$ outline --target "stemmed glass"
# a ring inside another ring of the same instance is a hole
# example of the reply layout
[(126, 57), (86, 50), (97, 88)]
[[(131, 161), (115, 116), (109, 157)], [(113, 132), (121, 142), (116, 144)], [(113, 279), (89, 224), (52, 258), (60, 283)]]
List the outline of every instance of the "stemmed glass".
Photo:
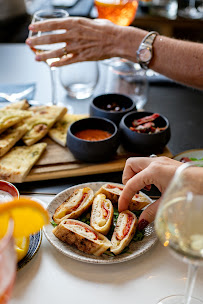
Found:
[(160, 301), (159, 304), (198, 304), (203, 303), (202, 301), (191, 297), (194, 285), (198, 267), (199, 265), (203, 264), (203, 179), (202, 175), (203, 171), (199, 166), (203, 166), (203, 162), (195, 162), (197, 161), (184, 164), (178, 168), (172, 181), (165, 193), (159, 207), (155, 221), (155, 228), (158, 236), (163, 245), (169, 248), (174, 255), (183, 261), (189, 264), (185, 296), (179, 295), (170, 296)]
[[(65, 18), (69, 16), (69, 15), (66, 10), (58, 9), (53, 9), (49, 10), (41, 10), (36, 12), (33, 16), (32, 23), (48, 20), (48, 19)], [(46, 60), (46, 62), (50, 68), (51, 76), (52, 96), (52, 104), (55, 105), (57, 104), (56, 80), (56, 67), (51, 67), (51, 64), (56, 61), (60, 59), (58, 58), (50, 58)], [(46, 44), (42, 45), (37, 45), (31, 48), (33, 52), (37, 53), (41, 53), (41, 52), (54, 50), (62, 48), (66, 46), (66, 42), (61, 42), (63, 43)], [(37, 32), (29, 31), (29, 37), (40, 36), (49, 34), (60, 34), (65, 32), (65, 30), (54, 30), (56, 31), (45, 32), (41, 32), (41, 31)]]
[[(137, 11), (138, 5), (138, 0), (95, 0), (94, 2), (98, 13), (98, 17), (102, 19), (107, 19), (116, 24), (122, 26), (126, 26), (130, 25), (133, 21)], [(119, 74), (125, 75), (134, 70), (134, 63), (125, 59), (119, 58), (111, 58), (113, 59), (103, 61), (113, 67)]]
[(1, 239), (0, 240), (0, 304), (4, 304), (8, 303), (14, 283), (16, 272), (16, 253), (14, 248), (13, 231), (14, 224), (12, 220), (10, 220), (8, 230), (5, 236)]
[(199, 19), (202, 18), (202, 13), (196, 9), (195, 4), (196, 0), (189, 0), (189, 4), (186, 8), (178, 10), (178, 12), (179, 16), (187, 18), (195, 19)]

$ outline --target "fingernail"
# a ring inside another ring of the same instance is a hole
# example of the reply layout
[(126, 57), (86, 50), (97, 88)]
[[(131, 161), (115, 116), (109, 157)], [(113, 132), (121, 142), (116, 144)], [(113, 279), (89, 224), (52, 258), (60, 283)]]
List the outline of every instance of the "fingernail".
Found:
[(56, 65), (57, 64), (53, 63), (52, 62), (51, 67), (55, 67)]
[(143, 219), (138, 223), (138, 230), (141, 231), (146, 227), (149, 223), (147, 220)]
[(37, 61), (41, 61), (41, 57), (38, 55), (36, 55), (35, 58)]
[(35, 26), (34, 28), (34, 25), (30, 24), (32, 25), (29, 25), (29, 29), (32, 30), (34, 30)]
[(32, 43), (31, 39), (27, 39), (26, 42), (26, 44), (31, 45)]

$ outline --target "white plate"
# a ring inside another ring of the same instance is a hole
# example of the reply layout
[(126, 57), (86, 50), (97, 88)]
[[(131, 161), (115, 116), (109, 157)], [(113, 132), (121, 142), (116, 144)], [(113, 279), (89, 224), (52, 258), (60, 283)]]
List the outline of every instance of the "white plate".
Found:
[(191, 149), (193, 150), (188, 150), (178, 154), (173, 157), (173, 159), (177, 160), (178, 161), (182, 160), (180, 159), (184, 157), (193, 158), (202, 159), (203, 157), (203, 149)]
[[(59, 240), (52, 232), (53, 228), (51, 224), (44, 227), (44, 232), (46, 237), (51, 244), (58, 250), (65, 255), (71, 258), (84, 262), (88, 263), (101, 264), (109, 264), (118, 263), (130, 260), (137, 257), (141, 255), (151, 248), (155, 244), (157, 240), (153, 224), (148, 225), (145, 229), (145, 238), (141, 241), (135, 242), (131, 241), (129, 248), (129, 253), (124, 253), (114, 257), (103, 254), (99, 257), (92, 255), (87, 254), (80, 251), (76, 248), (65, 243)], [(107, 182), (93, 182), (91, 183), (86, 183), (71, 187), (59, 193), (52, 201), (48, 206), (47, 209), (52, 217), (57, 207), (62, 204), (67, 197), (76, 189), (80, 188), (89, 187), (94, 191), (97, 191), (102, 185)], [(151, 203), (153, 201), (150, 199)]]

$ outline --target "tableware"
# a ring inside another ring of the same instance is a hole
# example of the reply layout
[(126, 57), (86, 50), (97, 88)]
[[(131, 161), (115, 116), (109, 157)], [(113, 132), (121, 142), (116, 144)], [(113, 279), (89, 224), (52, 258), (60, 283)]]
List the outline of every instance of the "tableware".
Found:
[(3, 202), (11, 200), (15, 197), (19, 197), (20, 195), (18, 190), (12, 183), (2, 180), (0, 180), (0, 203)]
[(155, 123), (156, 127), (163, 128), (165, 127), (165, 129), (156, 133), (149, 134), (147, 133), (137, 133), (129, 128), (132, 127), (132, 122), (135, 120), (154, 114), (155, 113), (149, 112), (144, 111), (142, 112), (132, 112), (125, 115), (122, 119), (119, 126), (120, 131), (121, 135), (121, 142), (125, 148), (129, 151), (147, 155), (153, 153), (160, 153), (169, 141), (170, 137), (170, 125), (168, 120), (165, 116), (161, 115), (157, 118)]
[[(111, 159), (116, 153), (117, 149), (119, 145), (119, 137), (118, 130), (116, 126), (113, 122), (109, 120), (104, 118), (94, 117), (90, 117), (73, 122), (70, 126), (68, 130), (67, 137), (67, 145), (69, 149), (77, 159), (87, 162), (103, 162)], [(84, 130), (101, 130), (109, 133), (109, 137), (102, 140), (95, 140), (93, 141), (89, 140), (85, 140), (76, 136), (76, 133)]]
[(12, 220), (10, 220), (7, 232), (5, 236), (1, 239), (0, 240), (0, 304), (6, 304), (10, 298), (15, 279), (16, 271), (16, 254), (14, 248), (13, 231), (14, 224)]
[(90, 97), (93, 93), (96, 86), (99, 78), (99, 74), (98, 63), (95, 61), (89, 61), (85, 62), (82, 62), (76, 63), (62, 67), (60, 69), (60, 80), (63, 86), (66, 90), (69, 96), (76, 99), (86, 99)]
[(29, 241), (30, 239), (29, 247), (28, 251), (26, 255), (23, 259), (18, 262), (17, 266), (17, 270), (19, 270), (23, 268), (27, 263), (29, 263), (36, 254), (38, 251), (40, 247), (42, 239), (42, 231), (40, 230), (39, 232), (33, 235), (30, 235)]
[[(138, 1), (136, 0), (95, 0), (94, 3), (97, 10), (98, 16), (98, 18), (102, 19), (106, 19), (120, 26), (126, 26), (130, 25), (133, 21), (135, 17), (137, 11), (138, 5)], [(105, 60), (106, 64), (113, 66), (116, 70), (121, 72), (121, 73), (126, 70), (126, 66), (131, 63), (130, 61), (124, 59), (124, 60), (118, 57), (115, 57), (108, 60)]]
[(172, 254), (179, 259), (189, 264), (188, 271), (188, 277), (184, 296), (174, 295), (166, 298), (160, 301), (159, 304), (174, 304), (178, 303), (187, 304), (192, 304), (203, 303), (201, 300), (191, 298), (197, 272), (198, 265), (203, 265), (203, 223), (202, 219), (203, 207), (203, 187), (202, 168), (198, 167), (203, 165), (203, 162), (190, 162), (184, 164), (178, 168), (170, 184), (164, 194), (158, 209), (155, 220), (155, 226), (156, 232), (161, 242), (164, 246), (169, 248)]
[(150, 5), (149, 8), (150, 15), (156, 15), (164, 17), (172, 20), (176, 19), (177, 15), (178, 5), (178, 1), (176, 0), (152, 0)]
[(134, 103), (129, 97), (122, 94), (101, 94), (103, 95), (96, 96), (92, 101), (90, 104), (90, 116), (95, 117), (93, 116), (99, 117), (106, 118), (112, 121), (116, 124), (118, 125), (119, 124), (122, 117), (126, 114), (132, 111), (136, 111), (136, 107)]
[[(143, 254), (151, 248), (156, 243), (157, 239), (155, 233), (153, 224), (148, 225), (145, 229), (145, 236), (143, 240), (138, 242), (131, 242), (129, 246), (129, 252), (123, 253), (114, 257), (104, 254), (101, 256), (97, 256), (86, 254), (80, 251), (74, 247), (64, 243), (54, 236), (53, 232), (52, 234), (53, 227), (51, 224), (43, 228), (46, 237), (51, 244), (58, 250), (65, 255), (76, 260), (88, 263), (101, 264), (111, 264), (124, 262), (135, 258)], [(95, 193), (105, 182), (93, 182), (91, 183), (79, 184), (79, 185), (71, 187), (59, 193), (52, 201), (47, 208), (47, 209), (52, 217), (56, 209), (75, 189), (86, 187), (90, 187)]]
[(178, 154), (173, 157), (173, 159), (178, 160), (176, 161), (180, 161), (183, 157), (194, 158), (201, 160), (203, 159), (203, 149), (190, 149), (192, 150), (187, 150)]
[(8, 94), (4, 93), (0, 93), (0, 98), (4, 98), (7, 101), (13, 103), (11, 102), (15, 102), (21, 99), (27, 98), (25, 97), (36, 89), (34, 88), (36, 87), (29, 87), (29, 88), (21, 92), (17, 93)]
[(116, 67), (112, 67), (111, 65), (105, 64), (104, 65), (105, 61), (102, 62), (103, 73), (106, 75), (103, 78), (103, 82), (104, 93), (108, 94), (109, 93), (117, 93), (123, 94), (127, 96), (133, 100), (135, 104), (137, 109), (142, 109), (147, 102), (148, 98), (148, 94), (149, 84), (147, 75), (145, 70), (141, 68), (139, 64), (135, 63), (122, 59), (123, 64), (124, 63), (122, 71), (117, 69)]
[[(47, 9), (43, 10), (36, 11), (32, 19), (32, 23), (48, 20), (51, 19), (66, 18), (70, 15), (65, 10), (59, 9)], [(51, 64), (56, 61), (60, 59), (58, 58), (51, 58), (46, 60), (46, 62), (50, 68), (51, 81), (52, 93), (52, 104), (55, 105), (57, 104), (56, 80), (56, 67), (51, 67)], [(63, 43), (58, 43), (41, 45), (37, 45), (31, 48), (34, 53), (40, 53), (45, 51), (56, 50), (62, 48), (66, 45), (65, 42), (61, 42)], [(55, 30), (57, 31), (43, 32), (40, 31), (38, 32), (29, 31), (29, 37), (35, 37), (35, 36), (39, 37), (43, 35), (58, 34), (62, 34), (66, 30)]]
[(187, 7), (183, 8), (178, 10), (178, 15), (185, 18), (197, 19), (201, 19), (203, 16), (201, 12), (196, 8), (196, 0), (189, 0), (189, 3)]

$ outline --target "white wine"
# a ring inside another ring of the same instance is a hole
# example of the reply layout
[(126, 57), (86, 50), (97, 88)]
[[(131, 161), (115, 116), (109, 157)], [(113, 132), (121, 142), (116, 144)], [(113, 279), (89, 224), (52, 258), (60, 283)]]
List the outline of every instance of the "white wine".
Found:
[[(56, 43), (54, 44), (40, 45), (36, 45), (36, 46), (31, 48), (33, 52), (37, 54), (47, 51), (51, 51), (56, 50), (62, 48), (66, 46), (66, 43)], [(50, 66), (52, 63), (60, 60), (60, 58), (50, 58), (46, 60), (47, 64)]]
[(172, 249), (177, 253), (187, 258), (195, 260), (201, 262), (203, 261), (203, 195), (194, 195), (189, 191), (186, 196), (178, 197), (169, 199), (161, 205), (157, 213), (155, 224), (155, 228), (158, 236), (163, 245)]

